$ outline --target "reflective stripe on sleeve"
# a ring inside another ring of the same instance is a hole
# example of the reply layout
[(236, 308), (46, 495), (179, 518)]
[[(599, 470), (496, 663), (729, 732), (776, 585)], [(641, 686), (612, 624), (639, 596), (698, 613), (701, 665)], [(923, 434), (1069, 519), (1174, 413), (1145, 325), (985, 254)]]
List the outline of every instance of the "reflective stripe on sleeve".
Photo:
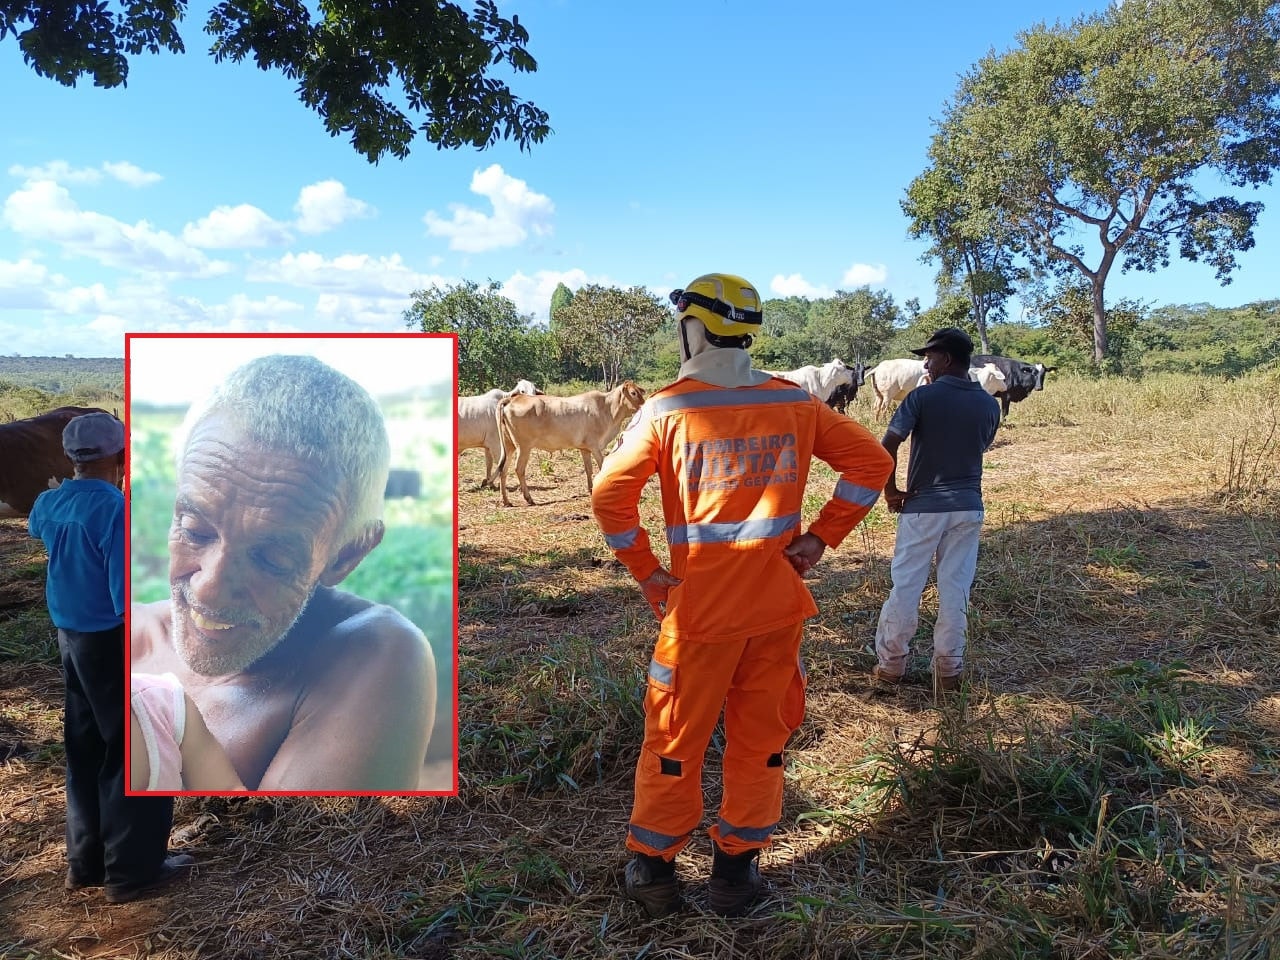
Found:
[(604, 534), (606, 542), (610, 549), (615, 550), (625, 549), (631, 547), (635, 544), (639, 531), (638, 526), (617, 534)]
[(732, 389), (709, 390), (661, 398), (651, 401), (650, 413), (654, 418), (689, 409), (703, 409), (726, 406), (757, 405), (808, 402), (813, 396), (801, 388), (780, 389), (736, 388)]
[(781, 517), (769, 517), (752, 519), (736, 522), (724, 522), (667, 526), (667, 540), (670, 545), (701, 543), (721, 543), (773, 538), (783, 534), (800, 524), (802, 515), (798, 512)]
[(880, 490), (872, 489), (841, 479), (837, 484), (834, 493), (836, 498), (861, 506), (869, 507), (875, 504), (880, 495)]

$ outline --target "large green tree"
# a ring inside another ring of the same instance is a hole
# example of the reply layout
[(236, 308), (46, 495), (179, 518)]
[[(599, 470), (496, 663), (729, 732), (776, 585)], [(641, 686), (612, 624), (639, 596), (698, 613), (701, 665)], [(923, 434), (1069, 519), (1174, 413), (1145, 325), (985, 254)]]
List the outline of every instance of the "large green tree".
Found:
[(546, 331), (531, 327), (529, 318), (520, 315), (514, 303), (501, 294), (501, 284), (493, 280), (483, 289), (475, 281), (464, 281), (460, 284), (441, 287), (437, 285), (413, 293), (411, 306), (403, 314), (406, 326), (425, 332), (453, 333), (457, 336), (459, 387), (466, 393), (480, 393), (494, 388), (509, 389), (521, 378), (542, 379), (550, 351), (549, 336)]
[(1003, 230), (995, 209), (989, 206), (974, 208), (966, 202), (963, 173), (947, 165), (947, 155), (936, 140), (930, 152), (932, 164), (910, 184), (900, 206), (911, 221), (908, 232), (912, 238), (931, 240), (931, 245), (921, 259), (927, 262), (939, 261), (945, 278), (953, 280), (967, 295), (983, 353), (990, 353), (987, 326), (988, 320), (1003, 320), (1005, 303), (1014, 291), (1012, 280), (1016, 277), (1014, 240)]
[(1076, 273), (1089, 285), (1094, 363), (1108, 355), (1105, 283), (1113, 267), (1152, 271), (1168, 265), (1173, 248), (1183, 259), (1208, 261), (1225, 284), (1237, 264), (1235, 255), (1253, 246), (1253, 229), (1263, 205), (1228, 195), (1202, 197), (1199, 191), (1215, 183), (1237, 189), (1269, 182), (1280, 158), (1280, 0), (1128, 0), (1066, 25), (1038, 26), (1021, 34), (1016, 49), (986, 56), (963, 78), (939, 125), (930, 154), (935, 164), (959, 174), (959, 210), (992, 210), (1035, 268), (1061, 276)]
[(821, 364), (837, 356), (851, 365), (855, 361), (864, 361), (877, 355), (892, 335), (900, 314), (891, 295), (885, 291), (872, 291), (867, 285), (851, 291), (837, 291), (832, 297), (814, 301), (805, 331), (811, 345), (811, 358), (805, 362)]
[(557, 313), (557, 334), (564, 348), (580, 361), (600, 368), (606, 386), (611, 388), (621, 380), (623, 372), (637, 369), (642, 358), (638, 351), (649, 346), (653, 334), (671, 316), (667, 306), (644, 287), (636, 286), (626, 289), (589, 284), (577, 290), (569, 304), (561, 307)]
[[(404, 158), (418, 133), (439, 148), (489, 147), (500, 139), (513, 139), (524, 150), (550, 133), (547, 113), (518, 97), (493, 72), (500, 66), (518, 72), (534, 72), (538, 66), (526, 48), (530, 36), (516, 16), (504, 17), (493, 0), (478, 0), (470, 15), (456, 4), (437, 0), (418, 2), (379, 2), (368, 0), (225, 0), (214, 5), (204, 25), (215, 61), (252, 59), (262, 70), (278, 70), (296, 83), (300, 101), (318, 113), (330, 135), (349, 134), (353, 146), (373, 163), (388, 153)], [(131, 57), (144, 53), (185, 52), (179, 25), (187, 11), (183, 0), (0, 0), (0, 41), (14, 35), (26, 63), (38, 73), (68, 86), (87, 76), (100, 88), (126, 85)]]

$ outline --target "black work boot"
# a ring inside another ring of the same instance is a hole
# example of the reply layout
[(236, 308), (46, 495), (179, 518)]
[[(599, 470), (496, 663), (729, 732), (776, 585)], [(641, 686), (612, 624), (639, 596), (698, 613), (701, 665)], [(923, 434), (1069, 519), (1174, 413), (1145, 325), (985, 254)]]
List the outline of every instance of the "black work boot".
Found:
[(713, 841), (713, 863), (709, 888), (709, 905), (714, 912), (724, 916), (740, 916), (758, 899), (763, 887), (763, 883), (756, 859), (760, 850), (752, 850), (736, 855), (727, 854)]
[(641, 904), (650, 917), (658, 918), (668, 915), (678, 910), (681, 904), (680, 884), (675, 874), (675, 863), (652, 855), (637, 853), (625, 867), (625, 889), (628, 897)]

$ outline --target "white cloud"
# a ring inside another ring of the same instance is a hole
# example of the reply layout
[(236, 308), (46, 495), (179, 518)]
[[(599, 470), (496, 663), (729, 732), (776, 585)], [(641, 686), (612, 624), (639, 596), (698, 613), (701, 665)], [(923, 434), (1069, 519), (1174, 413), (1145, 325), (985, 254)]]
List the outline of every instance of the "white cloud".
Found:
[(336, 291), (368, 296), (392, 295), (402, 297), (401, 310), (407, 308), (409, 295), (415, 290), (427, 287), (434, 283), (444, 284), (452, 281), (437, 275), (421, 273), (410, 268), (397, 253), (383, 258), (363, 254), (347, 254), (331, 258), (309, 251), (297, 254), (289, 253), (274, 261), (253, 261), (246, 270), (246, 279), (255, 282), (273, 282), (322, 291)]
[(220, 206), (193, 224), (189, 223), (183, 228), (183, 239), (193, 246), (203, 248), (234, 249), (284, 244), (290, 242), (291, 237), (284, 225), (276, 221), (259, 208), (248, 204), (241, 204), (234, 207)]
[(344, 185), (337, 180), (329, 179), (302, 188), (294, 208), (298, 215), (295, 225), (300, 232), (310, 234), (320, 233), (333, 229), (348, 220), (370, 216), (374, 210), (365, 202), (348, 196)]
[(550, 299), (558, 284), (562, 282), (571, 290), (575, 291), (585, 284), (592, 283), (606, 286), (617, 285), (604, 275), (589, 276), (584, 270), (576, 268), (566, 271), (539, 270), (529, 277), (519, 270), (504, 282), (501, 291), (502, 295), (513, 301), (521, 314), (531, 314), (537, 320), (546, 322), (549, 318)]
[(103, 335), (86, 323), (69, 323), (64, 319), (52, 320), (35, 311), (28, 316), (6, 312), (0, 320), (0, 341), (5, 355), (14, 354), (30, 356), (60, 356), (67, 354), (83, 357), (123, 356), (123, 339), (112, 335)]
[(0, 260), (0, 310), (37, 309), (48, 305), (51, 289), (66, 282), (64, 277), (52, 277), (44, 265), (25, 257), (17, 262)]
[(50, 305), (68, 315), (82, 314), (105, 310), (110, 299), (106, 287), (99, 282), (88, 286), (78, 286), (52, 292), (49, 299)]
[(554, 211), (554, 205), (548, 196), (530, 190), (525, 181), (509, 176), (499, 164), (474, 172), (470, 187), (471, 191), (489, 200), (493, 211), (490, 215), (461, 204), (450, 204), (451, 219), (445, 220), (434, 211), (428, 211), (423, 219), (429, 234), (448, 238), (450, 249), (471, 253), (477, 253), (518, 245), (530, 235), (545, 236), (551, 233), (550, 219)]
[(801, 274), (796, 273), (789, 275), (778, 274), (774, 276), (770, 284), (770, 290), (782, 297), (797, 296), (814, 299), (828, 297), (834, 292), (827, 288), (816, 286), (805, 280)]
[(130, 162), (105, 162), (98, 168), (85, 167), (75, 168), (64, 161), (58, 160), (39, 166), (28, 167), (14, 164), (9, 167), (8, 172), (27, 181), (47, 180), (62, 184), (93, 184), (101, 182), (104, 174), (129, 186), (140, 187), (163, 180), (160, 174), (145, 171)]
[(227, 272), (230, 264), (208, 259), (202, 252), (163, 230), (157, 230), (144, 220), (131, 225), (102, 214), (81, 209), (65, 188), (49, 180), (29, 181), (6, 199), (0, 219), (25, 239), (50, 241), (59, 244), (65, 252), (88, 257), (108, 266), (139, 271), (152, 271), (172, 275), (207, 277)]
[(301, 320), (306, 308), (301, 303), (274, 295), (255, 300), (243, 294), (236, 293), (224, 304), (209, 306), (208, 311), (211, 319), (225, 324), (232, 330), (254, 330), (273, 331), (292, 329), (291, 320)]
[(109, 314), (100, 314), (86, 325), (87, 328), (107, 340), (118, 340), (123, 341), (124, 334), (129, 328), (127, 321), (121, 316)]
[(24, 258), (16, 262), (0, 260), (0, 290), (14, 289), (30, 286), (37, 286), (47, 282), (48, 270), (44, 265), (28, 258)]
[(393, 296), (365, 296), (341, 293), (323, 293), (317, 298), (314, 314), (328, 325), (338, 329), (360, 329), (382, 332), (408, 332), (409, 328), (405, 325), (403, 314), (410, 304), (407, 297)]
[(883, 285), (887, 278), (887, 267), (883, 264), (870, 265), (866, 264), (854, 263), (845, 273), (841, 282), (842, 288)]
[(14, 164), (7, 169), (10, 174), (28, 181), (53, 181), (59, 183), (96, 183), (101, 181), (103, 172), (94, 168), (72, 168), (67, 162), (58, 160), (39, 166), (28, 167)]
[(130, 162), (105, 162), (102, 167), (108, 175), (130, 186), (141, 187), (161, 181), (163, 177), (157, 173), (145, 171)]

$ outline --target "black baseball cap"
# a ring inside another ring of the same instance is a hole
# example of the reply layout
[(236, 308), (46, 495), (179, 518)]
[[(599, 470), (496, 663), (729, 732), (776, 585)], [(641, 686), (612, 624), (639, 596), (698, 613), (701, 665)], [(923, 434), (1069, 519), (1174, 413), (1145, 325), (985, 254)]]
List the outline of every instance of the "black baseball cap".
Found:
[(922, 348), (910, 350), (914, 354), (922, 356), (929, 350), (941, 350), (953, 356), (966, 357), (972, 355), (974, 347), (972, 340), (967, 333), (961, 329), (953, 327), (939, 329), (933, 333), (928, 342)]

